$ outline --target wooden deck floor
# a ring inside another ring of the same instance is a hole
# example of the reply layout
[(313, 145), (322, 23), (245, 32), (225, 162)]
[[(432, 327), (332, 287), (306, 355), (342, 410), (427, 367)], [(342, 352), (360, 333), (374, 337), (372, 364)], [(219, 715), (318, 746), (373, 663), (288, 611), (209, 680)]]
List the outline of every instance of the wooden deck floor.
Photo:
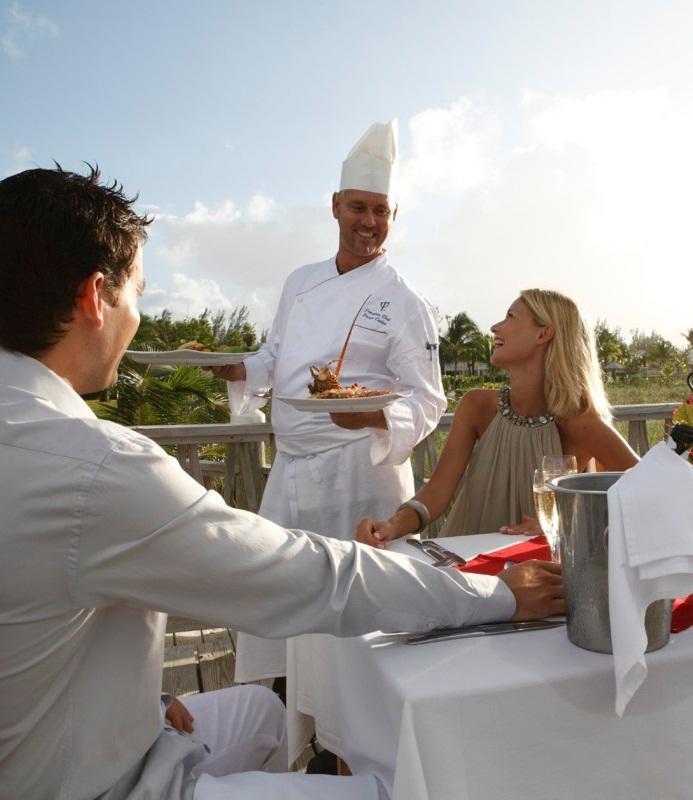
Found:
[(182, 696), (234, 686), (235, 645), (233, 632), (227, 628), (211, 628), (203, 622), (173, 616), (168, 619), (166, 638), (162, 691)]

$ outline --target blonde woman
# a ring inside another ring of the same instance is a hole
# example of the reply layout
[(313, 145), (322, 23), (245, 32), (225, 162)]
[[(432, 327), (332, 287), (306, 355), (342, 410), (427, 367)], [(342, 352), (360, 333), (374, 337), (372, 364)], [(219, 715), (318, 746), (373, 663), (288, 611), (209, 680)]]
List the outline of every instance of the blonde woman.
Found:
[(467, 392), (462, 398), (455, 413), (451, 431), (431, 480), (410, 500), (400, 506), (389, 520), (362, 519), (356, 528), (356, 540), (380, 547), (392, 539), (419, 531), (446, 511), (463, 475), (464, 482), (441, 535), (476, 534), (496, 531), (538, 533), (532, 501), (532, 475), (544, 455), (575, 454), (579, 471), (584, 471), (593, 458), (601, 469), (620, 471), (634, 466), (637, 456), (610, 424), (610, 414), (592, 335), (573, 300), (557, 292), (537, 289), (526, 290), (512, 303), (503, 321), (493, 324), (494, 350), (491, 362), (509, 375), (511, 384), (499, 390), (478, 389)]

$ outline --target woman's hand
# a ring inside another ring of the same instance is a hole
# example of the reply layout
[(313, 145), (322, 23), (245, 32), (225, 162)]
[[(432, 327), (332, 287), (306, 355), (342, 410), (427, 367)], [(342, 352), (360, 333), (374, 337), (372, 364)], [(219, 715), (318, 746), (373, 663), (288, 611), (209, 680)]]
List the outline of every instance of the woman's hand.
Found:
[(393, 525), (388, 521), (377, 520), (372, 518), (364, 518), (357, 524), (355, 535), (356, 541), (378, 548), (383, 549), (388, 541), (396, 537)]
[(166, 720), (173, 728), (179, 731), (183, 731), (189, 733), (193, 733), (194, 727), (194, 719), (182, 702), (175, 697), (172, 697), (171, 702), (165, 713)]
[(502, 526), (500, 529), (500, 533), (508, 535), (515, 535), (540, 536), (544, 534), (537, 519), (523, 514), (521, 522), (511, 526)]

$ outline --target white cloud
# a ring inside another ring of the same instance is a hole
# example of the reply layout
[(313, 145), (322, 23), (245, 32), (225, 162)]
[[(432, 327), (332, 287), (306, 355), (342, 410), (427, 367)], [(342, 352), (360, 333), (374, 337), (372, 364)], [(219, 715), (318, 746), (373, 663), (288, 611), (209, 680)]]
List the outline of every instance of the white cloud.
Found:
[(155, 284), (147, 287), (141, 304), (142, 310), (146, 313), (153, 315), (160, 314), (164, 309), (168, 309), (175, 318), (200, 315), (206, 308), (217, 310), (232, 310), (234, 305), (224, 294), (217, 282), (213, 280), (192, 278), (180, 272), (174, 272), (171, 276), (170, 287), (162, 288)]
[(693, 115), (690, 110), (677, 108), (667, 90), (660, 88), (641, 92), (600, 92), (584, 98), (564, 98), (558, 100), (534, 118), (533, 122), (540, 144), (561, 152), (571, 147), (581, 148), (588, 156), (600, 186), (600, 215), (594, 218), (592, 231), (595, 243), (607, 247), (634, 250), (653, 247), (672, 258), (671, 245), (679, 246), (681, 233), (690, 219), (690, 189), (693, 178)]
[(0, 47), (7, 57), (15, 61), (21, 59), (25, 54), (25, 48), (30, 42), (40, 36), (46, 35), (50, 37), (56, 37), (59, 33), (59, 28), (53, 21), (42, 15), (36, 15), (26, 10), (17, 3), (13, 3), (7, 11), (2, 31), (0, 35)]
[(183, 223), (191, 223), (194, 225), (223, 225), (241, 218), (240, 212), (231, 200), (223, 200), (212, 212), (200, 201), (195, 201), (194, 211), (186, 215), (183, 219)]
[[(524, 116), (526, 142), (513, 144), (491, 158), (487, 178), (461, 195), (453, 213), (435, 230), (435, 237), (407, 245), (406, 260), (418, 266), (414, 279), (448, 314), (465, 309), (485, 327), (496, 321), (520, 289), (534, 285), (556, 288), (574, 296), (594, 317), (604, 317), (627, 332), (632, 328), (655, 329), (676, 341), (691, 315), (675, 300), (676, 287), (688, 283), (691, 275), (690, 190), (693, 174), (690, 143), (693, 132), (692, 110), (676, 105), (665, 89), (637, 92), (600, 92), (584, 97), (532, 97), (532, 103), (521, 102), (517, 112)], [(669, 289), (672, 301), (663, 300)]]
[(411, 136), (411, 152), (400, 164), (399, 200), (404, 207), (413, 208), (422, 201), (421, 194), (457, 194), (477, 184), (488, 175), (489, 163), (482, 150), (494, 138), (495, 122), (492, 114), (474, 108), (471, 101), (463, 98), (447, 108), (433, 108), (425, 110), (412, 117), (408, 125)]
[(229, 312), (240, 306), (244, 305), (248, 308), (250, 320), (255, 325), (258, 337), (264, 328), (270, 327), (277, 301), (269, 302), (260, 293), (252, 291), (246, 292), (242, 295), (227, 296), (217, 281), (210, 279), (198, 279), (179, 272), (175, 272), (170, 275), (169, 286), (161, 287), (155, 283), (147, 286), (140, 305), (143, 312), (153, 316), (159, 315), (165, 310), (170, 311), (175, 320), (191, 316), (198, 316), (207, 309), (213, 312), (222, 310)]
[(9, 16), (13, 23), (20, 29), (26, 32), (38, 31), (48, 33), (49, 35), (56, 36), (59, 30), (57, 25), (46, 17), (39, 15), (34, 15), (29, 12), (22, 9), (17, 3), (13, 3), (9, 10)]
[[(511, 120), (488, 109), (463, 98), (447, 108), (426, 109), (410, 119), (411, 145), (402, 162), (401, 212), (389, 244), (393, 263), (446, 314), (465, 310), (485, 328), (498, 319), (521, 288), (538, 285), (571, 293), (594, 318), (603, 317), (626, 332), (633, 328), (654, 329), (678, 343), (680, 331), (691, 327), (689, 304), (676, 299), (678, 290), (690, 283), (692, 242), (690, 188), (693, 183), (693, 109), (663, 89), (644, 91), (599, 92), (581, 97), (546, 96), (527, 90), (517, 99)], [(153, 227), (148, 259), (155, 267), (155, 278), (170, 308), (195, 308), (247, 305), (258, 329), (269, 325), (286, 275), (299, 265), (326, 258), (336, 250), (337, 234), (326, 197), (324, 207), (280, 207), (269, 194), (256, 193), (244, 204), (227, 199), (213, 207), (197, 201), (189, 214), (160, 216)], [(168, 277), (174, 272), (196, 282), (195, 286)]]
[[(198, 290), (191, 290), (190, 295), (201, 308), (249, 306), (252, 320), (259, 329), (270, 325), (284, 280), (289, 272), (305, 263), (326, 258), (336, 250), (335, 226), (328, 208), (280, 208), (271, 196), (257, 193), (250, 200), (245, 211), (229, 198), (210, 208), (197, 201), (193, 211), (183, 215), (159, 215), (150, 230), (151, 242), (146, 256), (160, 291), (166, 291), (179, 309), (184, 298), (179, 296), (180, 278), (173, 285), (172, 273), (180, 273), (202, 282)], [(159, 293), (157, 303), (164, 308), (165, 296)], [(209, 291), (207, 302), (200, 299)]]
[(0, 46), (3, 52), (12, 60), (19, 60), (24, 54), (16, 42), (14, 37), (11, 31), (7, 30), (0, 35)]
[(520, 106), (530, 106), (535, 104), (541, 101), (542, 95), (538, 92), (526, 88), (522, 88), (520, 94)]
[(34, 158), (32, 149), (26, 146), (18, 146), (12, 153), (12, 163), (15, 171), (21, 171), (31, 167), (33, 164)]
[(276, 203), (272, 197), (259, 193), (255, 193), (251, 198), (248, 204), (248, 217), (252, 222), (261, 223), (269, 221), (276, 209)]

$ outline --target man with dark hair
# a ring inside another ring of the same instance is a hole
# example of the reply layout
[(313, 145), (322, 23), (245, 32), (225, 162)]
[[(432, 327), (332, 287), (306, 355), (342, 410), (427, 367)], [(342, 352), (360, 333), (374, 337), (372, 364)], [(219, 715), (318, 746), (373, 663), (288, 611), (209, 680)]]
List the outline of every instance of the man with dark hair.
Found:
[(6, 265), (12, 261), (23, 266), (21, 270), (3, 270), (3, 291), (0, 297), (0, 346), (33, 356), (43, 353), (61, 337), (64, 324), (71, 322), (75, 296), (79, 286), (94, 270), (103, 273), (103, 294), (112, 300), (131, 274), (140, 243), (146, 239), (146, 228), (152, 220), (134, 213), (131, 202), (116, 183), (109, 186), (99, 185), (99, 168), (91, 168), (87, 177), (64, 171), (58, 166), (55, 172), (36, 168), (5, 179), (0, 200), (0, 264)]
[(310, 533), (289, 531), (252, 514), (227, 507), (219, 496), (202, 488), (153, 442), (121, 426), (97, 420), (79, 395), (100, 390), (114, 381), (117, 365), (138, 325), (137, 299), (143, 288), (141, 248), (148, 220), (136, 214), (118, 186), (100, 186), (96, 170), (85, 177), (57, 169), (25, 172), (0, 182), (0, 317), (0, 669), (0, 799), (70, 800), (153, 800), (159, 798), (383, 798), (376, 778), (242, 772), (268, 767), (281, 744), (283, 720), (254, 687), (231, 688), (219, 700), (212, 694), (188, 701), (196, 720), (180, 705), (164, 714), (159, 699), (166, 611), (273, 638), (313, 631), (352, 636), (372, 630), (420, 630), (507, 618), (527, 619), (561, 611), (563, 592), (558, 567), (532, 562), (509, 569), (499, 578), (448, 572), (399, 556)]

